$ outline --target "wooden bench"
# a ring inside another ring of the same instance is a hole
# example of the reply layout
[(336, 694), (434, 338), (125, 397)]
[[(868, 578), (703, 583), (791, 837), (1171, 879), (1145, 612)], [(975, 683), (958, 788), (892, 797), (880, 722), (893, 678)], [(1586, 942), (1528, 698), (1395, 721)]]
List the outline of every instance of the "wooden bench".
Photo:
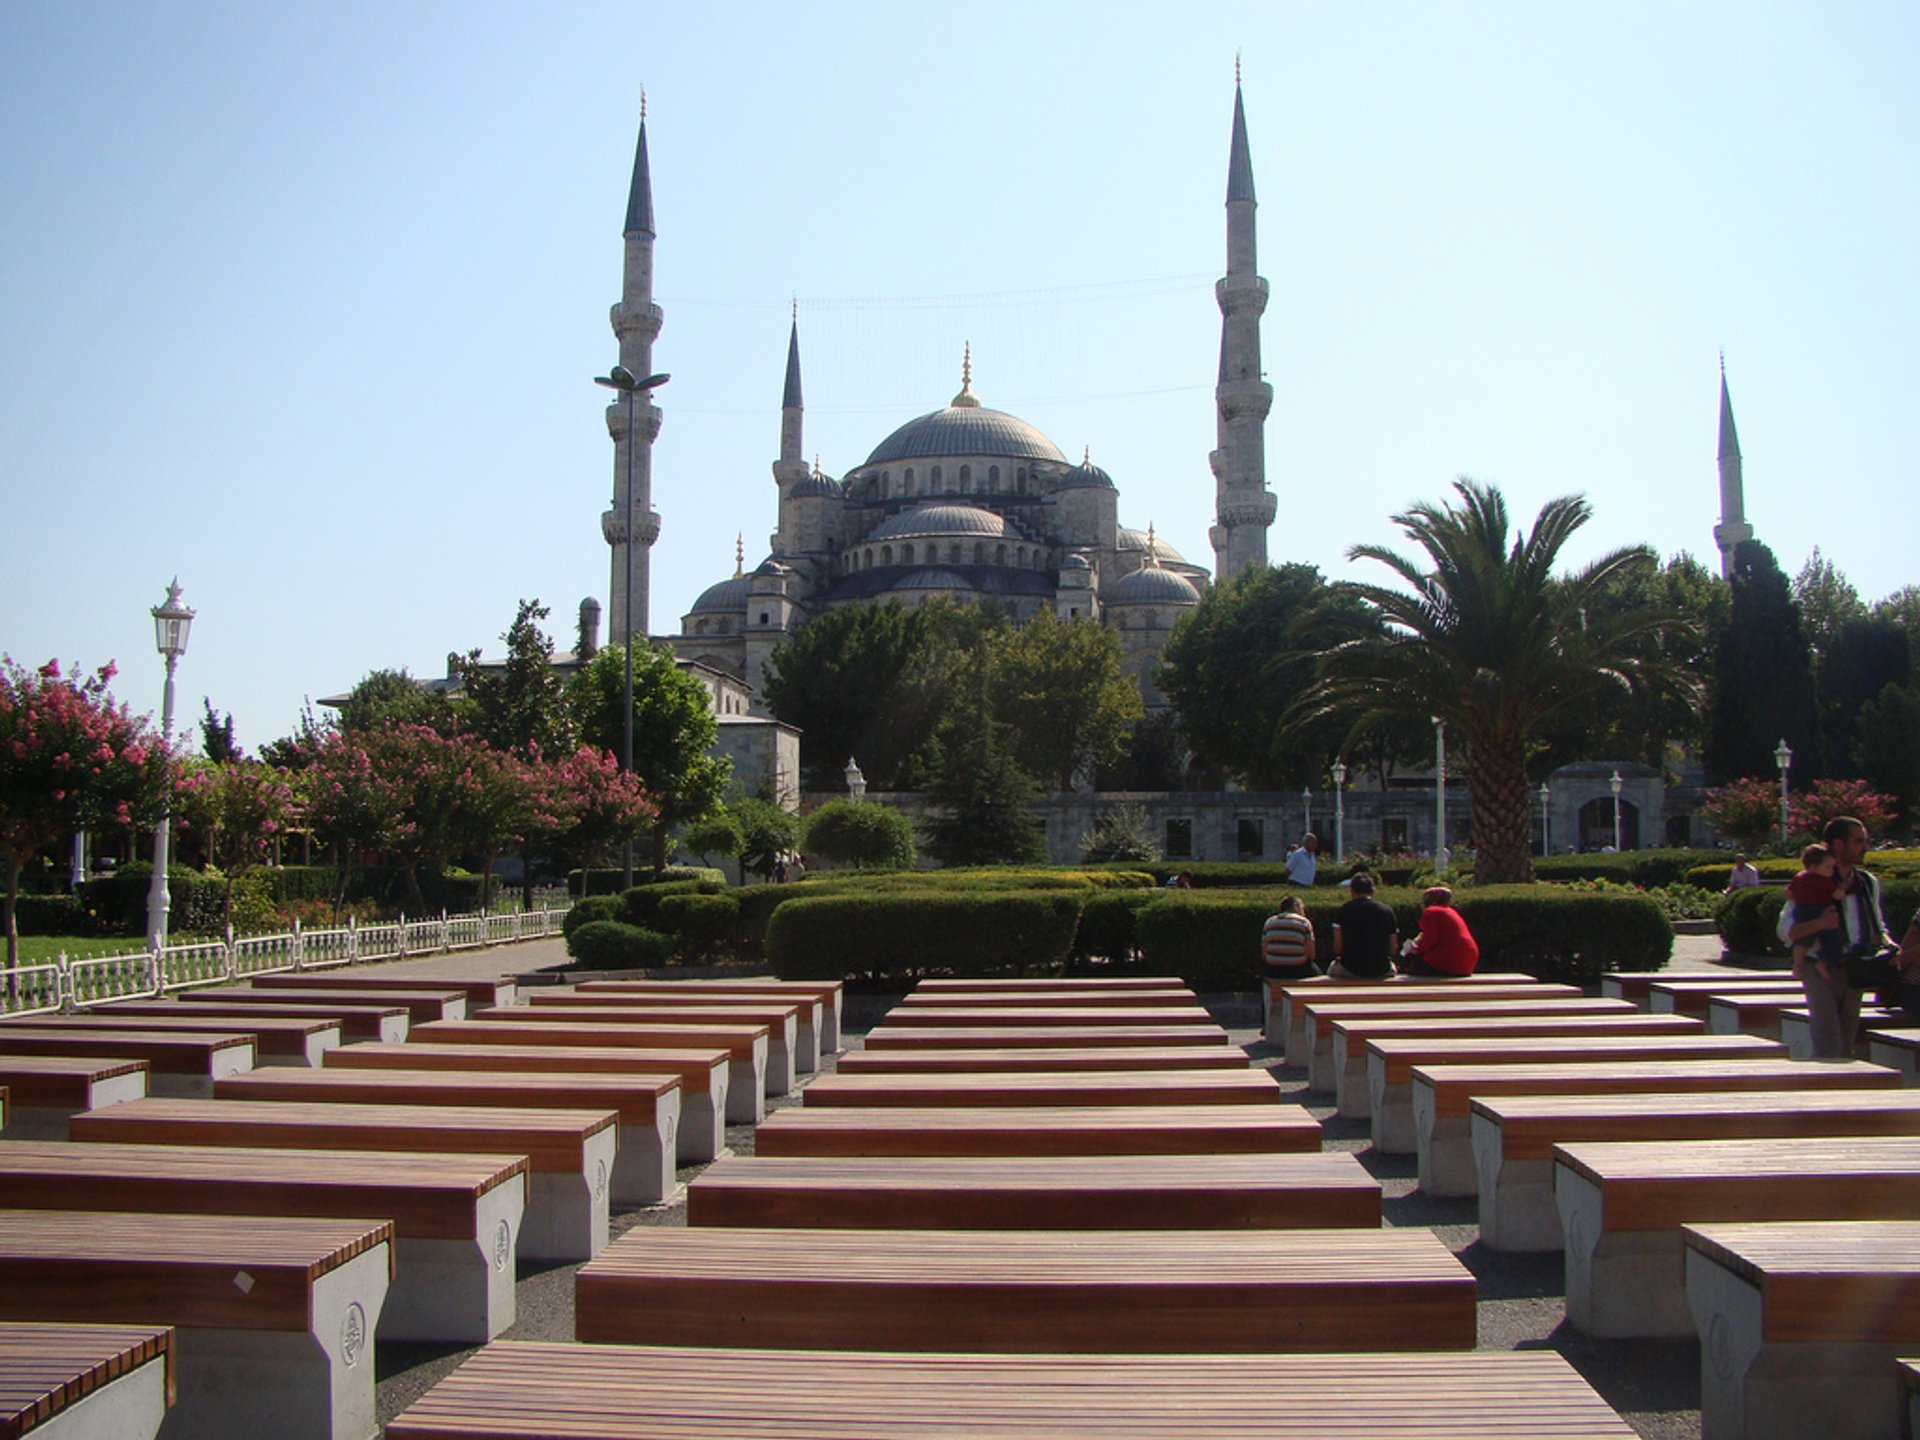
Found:
[(148, 1064), (140, 1060), (114, 1060), (69, 1056), (0, 1055), (0, 1084), (7, 1096), (4, 1124), (0, 1124), (0, 1138), (66, 1140), (69, 1118), (76, 1113), (147, 1096)]
[(990, 1356), (872, 1352), (766, 1351), (500, 1342), (478, 1353), (389, 1424), (385, 1440), (553, 1440), (567, 1436), (753, 1436), (760, 1440), (843, 1440), (852, 1415), (864, 1440), (1121, 1440), (1239, 1440), (1328, 1440), (1333, 1434), (1445, 1440), (1636, 1440), (1635, 1433), (1561, 1356), (1550, 1351), (1268, 1355)]
[[(1815, 1059), (1810, 1013), (1804, 1005), (1783, 1009), (1779, 1014), (1780, 1037), (1791, 1057), (1800, 1060)], [(1873, 1033), (1888, 1030), (1896, 1030), (1916, 1023), (1902, 1010), (1889, 1009), (1864, 1004), (1859, 1014), (1859, 1034), (1856, 1040), (1856, 1056), (1871, 1055), (1871, 1043), (1866, 1037)]]
[[(765, 1116), (765, 1079), (769, 1026), (687, 1026), (549, 1021), (539, 1014), (528, 1021), (497, 1019), (439, 1022), (420, 1027), (415, 1038), (424, 1043), (585, 1047), (647, 1050), (716, 1048), (727, 1052), (727, 1079), (724, 1121), (733, 1124), (756, 1124)], [(531, 1013), (519, 1007), (500, 1016)]]
[(254, 1066), (255, 1043), (250, 1035), (208, 1029), (201, 1031), (75, 1027), (48, 1029), (22, 1027), (17, 1022), (0, 1025), (0, 1056), (72, 1056), (92, 1059), (137, 1060), (148, 1064), (150, 1091), (155, 1094), (184, 1098), (210, 1097), (215, 1079), (248, 1071)]
[(811, 999), (821, 1005), (819, 1041), (822, 1053), (837, 1053), (842, 1047), (842, 1023), (845, 985), (843, 981), (784, 981), (762, 978), (649, 981), (623, 980), (584, 981), (575, 987), (579, 993), (681, 994), (714, 995), (734, 994), (780, 998)]
[(1473, 1349), (1476, 1339), (1476, 1279), (1429, 1229), (1089, 1232), (1063, 1247), (1058, 1231), (881, 1231), (702, 1228), (633, 1232), (577, 1273), (574, 1338), (595, 1343), (1035, 1354), (1187, 1353), (1192, 1354)]
[[(1483, 1000), (1473, 995), (1435, 1005), (1404, 1001), (1384, 1004), (1348, 999), (1335, 1002), (1303, 1002), (1299, 1007), (1309, 1089), (1338, 1092), (1341, 1063), (1337, 1053), (1335, 1026), (1346, 1021), (1440, 1019), (1457, 1021), (1508, 1019), (1550, 1016), (1563, 1018), (1600, 1015), (1620, 1017), (1639, 1013), (1627, 1002), (1589, 999), (1579, 996), (1550, 995), (1522, 998)], [(1364, 1057), (1359, 1058), (1358, 1078), (1364, 1086)]]
[(609, 1237), (609, 1190), (616, 1148), (615, 1114), (585, 1106), (563, 1110), (470, 1106), (150, 1099), (131, 1102), (73, 1121), (72, 1139), (98, 1143), (399, 1152), (403, 1153), (525, 1155), (529, 1163), (527, 1202), (516, 1250), (523, 1259), (570, 1262), (588, 1259), (606, 1245)]
[(1706, 1016), (1710, 1032), (1718, 1034), (1751, 1034), (1778, 1039), (1782, 1036), (1782, 1013), (1790, 1009), (1806, 1009), (1805, 992), (1796, 985), (1792, 991), (1761, 994), (1748, 992), (1714, 993), (1706, 998)]
[(1244, 1052), (1236, 1047), (1190, 1046), (1162, 1047), (1126, 1047), (948, 1050), (912, 1050), (852, 1051), (841, 1057), (835, 1070), (840, 1075), (962, 1073), (1004, 1071), (1034, 1071), (1208, 1069), (1243, 1071), (1251, 1065)]
[(258, 992), (257, 998), (235, 1002), (210, 992), (185, 991), (173, 1002), (181, 1007), (200, 1010), (209, 1015), (225, 1017), (258, 1013), (262, 1018), (274, 1015), (308, 1018), (331, 1018), (337, 1020), (346, 1040), (394, 1042), (406, 1040), (412, 1024), (407, 1006), (366, 999), (356, 1002), (311, 1003), (303, 996), (290, 996), (276, 1000), (271, 992)]
[(803, 1091), (804, 1107), (1049, 1106), (1276, 1105), (1281, 1099), (1279, 1084), (1267, 1071), (1248, 1069), (1234, 1070), (1047, 1072), (980, 1072), (969, 1074), (877, 1075), (827, 1075), (817, 1079)]
[[(644, 1049), (559, 1046), (436, 1044), (414, 1041), (400, 1046), (362, 1045), (335, 1052), (328, 1069), (623, 1076), (671, 1076), (680, 1080), (678, 1120), (667, 1114), (656, 1123), (661, 1165), (658, 1194), (650, 1193), (644, 1157), (648, 1144), (646, 1136), (623, 1136), (614, 1192), (617, 1203), (657, 1203), (673, 1193), (676, 1163), (703, 1163), (724, 1153), (728, 1056), (721, 1049)], [(639, 1188), (628, 1191), (625, 1178), (631, 1171)]]
[(1906, 1398), (1899, 1357), (1920, 1347), (1920, 1223), (1909, 1221), (1835, 1222), (1803, 1221), (1791, 1224), (1700, 1224), (1682, 1228), (1688, 1300), (1701, 1342), (1702, 1440), (1795, 1440), (1812, 1435), (1838, 1440), (1873, 1440), (1901, 1434)]
[(1788, 977), (1735, 980), (1721, 980), (1705, 984), (1680, 984), (1665, 982), (1652, 986), (1647, 995), (1647, 1008), (1650, 1013), (1681, 1013), (1706, 1018), (1710, 1004), (1715, 997), (1737, 995), (1746, 996), (1805, 995), (1799, 982)]
[(1028, 978), (960, 977), (936, 977), (919, 980), (911, 994), (964, 995), (974, 993), (1031, 990), (1068, 990), (1095, 993), (1119, 993), (1128, 991), (1182, 988), (1184, 983), (1176, 977), (1125, 976), (1121, 977), (1062, 976)]
[(1701, 1036), (1707, 1033), (1704, 1023), (1691, 1017), (1645, 1015), (1623, 1002), (1565, 1002), (1569, 1004), (1619, 1004), (1625, 1008), (1614, 1013), (1579, 1010), (1530, 1016), (1484, 1016), (1471, 1009), (1449, 1016), (1404, 1018), (1390, 1014), (1351, 1016), (1333, 1022), (1330, 1064), (1338, 1112), (1343, 1118), (1366, 1119), (1373, 1113), (1368, 1076), (1368, 1043), (1374, 1039), (1485, 1038), (1491, 1040), (1556, 1037), (1601, 1039), (1624, 1036)]
[(1695, 1334), (1685, 1292), (1681, 1225), (1728, 1220), (1902, 1219), (1920, 1212), (1920, 1136), (1565, 1144), (1555, 1147), (1555, 1191), (1565, 1237), (1567, 1316), (1573, 1326), (1596, 1336), (1623, 1338), (1686, 1338)]
[(425, 975), (411, 976), (388, 974), (373, 975), (342, 968), (298, 974), (257, 975), (249, 978), (251, 988), (266, 990), (340, 989), (377, 996), (388, 991), (456, 991), (466, 996), (469, 1015), (484, 1009), (517, 1004), (518, 984), (512, 978), (478, 979)]
[(895, 1007), (888, 1015), (891, 1023), (916, 1029), (977, 1029), (987, 1027), (1015, 1030), (1067, 1028), (1085, 1030), (1107, 1026), (1135, 1030), (1166, 1026), (1188, 1027), (1214, 1024), (1210, 1013), (1196, 1004), (1127, 1008), (1084, 1006), (1030, 1006), (1015, 1008), (972, 1007), (958, 999), (951, 1005), (927, 1005), (916, 1007)]
[(1670, 971), (1662, 969), (1649, 971), (1609, 972), (1600, 975), (1601, 995), (1606, 998), (1626, 999), (1644, 1008), (1648, 1008), (1650, 991), (1655, 984), (1688, 985), (1716, 985), (1751, 977), (1770, 978), (1768, 972), (1727, 969)]
[[(364, 1440), (376, 1430), (373, 1336), (392, 1274), (393, 1225), (382, 1220), (255, 1217), (242, 1227), (223, 1217), (13, 1210), (0, 1212), (0, 1319), (172, 1326), (177, 1400), (166, 1422), (170, 1432), (213, 1440)], [(8, 1346), (0, 1325), (0, 1352)]]
[(1380, 1226), (1381, 1188), (1351, 1153), (1316, 1154), (1067, 1156), (1038, 1164), (1027, 1158), (808, 1158), (729, 1157), (715, 1163), (688, 1185), (688, 1225), (879, 1229), (1236, 1229)]
[(1893, 1069), (1901, 1075), (1908, 1086), (1920, 1085), (1920, 1029), (1902, 1029), (1886, 1026), (1876, 1026), (1863, 1032), (1871, 1062)]
[(1132, 990), (1106, 993), (1068, 990), (988, 991), (970, 992), (963, 995), (910, 993), (895, 1006), (894, 1012), (904, 1018), (926, 1008), (1008, 1009), (1065, 1008), (1130, 1010), (1140, 1008), (1194, 1007), (1198, 1001), (1190, 989), (1179, 987), (1159, 990)]
[(790, 1107), (773, 1112), (754, 1134), (756, 1156), (1022, 1156), (1319, 1152), (1322, 1138), (1321, 1124), (1298, 1106), (982, 1106), (908, 1108)]
[(1585, 1142), (1920, 1134), (1920, 1095), (1903, 1089), (1804, 1089), (1785, 1082), (1778, 1090), (1704, 1091), (1681, 1093), (1481, 1096), (1472, 1101), (1471, 1142), (1476, 1182), (1471, 1190), (1436, 1186), (1435, 1193), (1477, 1193), (1479, 1197), (1481, 1239), (1489, 1248), (1502, 1251), (1559, 1251), (1565, 1244), (1554, 1194), (1554, 1144)]
[(1008, 1049), (1197, 1046), (1227, 1046), (1230, 1040), (1224, 1028), (1210, 1022), (1203, 1025), (1157, 1027), (1098, 1026), (1083, 1028), (1005, 1028), (993, 1025), (947, 1029), (922, 1029), (904, 1026), (885, 1025), (871, 1030), (864, 1039), (864, 1050), (873, 1051), (1004, 1048)]
[(1424, 1039), (1402, 1038), (1368, 1041), (1369, 1086), (1373, 1145), (1384, 1153), (1417, 1154), (1417, 1135), (1412, 1096), (1412, 1071), (1417, 1065), (1627, 1062), (1653, 1060), (1710, 1060), (1784, 1058), (1784, 1051), (1776, 1043), (1752, 1037), (1730, 1037), (1694, 1034), (1569, 1037), (1542, 1036), (1505, 1038), (1490, 1035)]
[(656, 1203), (670, 1186), (680, 1092), (677, 1076), (658, 1074), (577, 1076), (486, 1071), (431, 1071), (330, 1067), (317, 1071), (260, 1072), (219, 1082), (215, 1094), (221, 1100), (448, 1108), (482, 1107), (535, 1112), (592, 1110), (612, 1113), (615, 1117), (609, 1185), (611, 1200), (622, 1205)]
[(213, 1006), (205, 1015), (168, 1001), (120, 1001), (91, 1009), (81, 1016), (67, 1017), (110, 1028), (171, 1029), (200, 1032), (214, 1026), (253, 1037), (257, 1064), (311, 1067), (321, 1063), (320, 1056), (343, 1043), (342, 1023), (336, 1018), (305, 1018), (288, 1015), (232, 1014)]
[(174, 1334), (170, 1328), (49, 1322), (0, 1323), (0, 1440), (13, 1440), (31, 1434), (38, 1440), (153, 1440), (176, 1396), (173, 1369)]
[(534, 1010), (653, 1015), (668, 1006), (676, 1014), (691, 1010), (728, 1020), (770, 1024), (769, 1086), (782, 1069), (781, 1040), (787, 1030), (781, 1013), (790, 1008), (793, 1013), (793, 1033), (787, 1049), (790, 1090), (798, 1075), (817, 1072), (820, 1065), (825, 1005), (814, 997), (774, 997), (740, 994), (661, 995), (646, 993), (600, 993), (560, 988), (530, 992), (529, 1003)]
[(183, 998), (197, 1001), (210, 999), (225, 1003), (283, 1006), (292, 1003), (321, 1006), (339, 1004), (385, 1008), (398, 1006), (406, 1010), (411, 1022), (424, 1023), (432, 1020), (465, 1018), (468, 1010), (466, 991), (420, 983), (416, 988), (402, 989), (388, 987), (375, 991), (344, 983), (337, 985), (314, 985), (301, 988), (298, 992), (256, 985), (219, 987), (186, 992)]
[(388, 1154), (377, 1152), (11, 1142), (0, 1146), (0, 1208), (72, 1211), (144, 1211), (155, 1215), (290, 1216), (392, 1220), (395, 1227), (395, 1274), (375, 1333), (380, 1339), (480, 1343), (499, 1333), (515, 1319), (515, 1242), (525, 1204), (527, 1160), (521, 1156)]
[(766, 1034), (766, 1060), (760, 1071), (765, 1098), (775, 1098), (792, 1092), (801, 1068), (800, 1025), (801, 1003), (774, 1001), (723, 1002), (712, 1004), (666, 1004), (636, 998), (622, 1005), (607, 1005), (590, 999), (572, 1004), (551, 1003), (544, 991), (530, 995), (529, 1006), (502, 1018), (510, 1021), (520, 1016), (530, 1023), (580, 1023), (601, 1025), (682, 1026), (759, 1026)]
[(1523, 983), (1439, 985), (1425, 982), (1382, 981), (1363, 984), (1291, 982), (1271, 982), (1279, 997), (1272, 1004), (1266, 1036), (1272, 1043), (1285, 1043), (1286, 1064), (1306, 1068), (1311, 1062), (1312, 1031), (1308, 1028), (1306, 1008), (1344, 1004), (1424, 1006), (1430, 1008), (1465, 1003), (1476, 1005), (1508, 1001), (1530, 1003), (1585, 998), (1577, 986), (1546, 985), (1519, 977)]
[[(1471, 1120), (1472, 1102), (1482, 1096), (1672, 1094), (1751, 1090), (1894, 1089), (1899, 1079), (1883, 1067), (1857, 1063), (1816, 1067), (1777, 1057), (1771, 1059), (1520, 1063), (1416, 1065), (1412, 1072), (1413, 1107), (1421, 1188), (1434, 1185), (1436, 1194), (1475, 1193), (1457, 1188), (1471, 1184), (1479, 1190)], [(1551, 1206), (1551, 1179), (1548, 1175), (1548, 1202)]]

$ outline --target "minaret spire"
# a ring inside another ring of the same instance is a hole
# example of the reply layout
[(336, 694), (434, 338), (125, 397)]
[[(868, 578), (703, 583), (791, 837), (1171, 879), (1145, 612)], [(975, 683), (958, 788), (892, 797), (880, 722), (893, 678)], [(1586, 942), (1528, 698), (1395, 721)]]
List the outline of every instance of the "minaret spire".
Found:
[(1722, 350), (1718, 448), (1717, 458), (1719, 477), (1721, 520), (1714, 530), (1714, 537), (1721, 554), (1723, 580), (1732, 578), (1737, 545), (1753, 538), (1753, 527), (1745, 520), (1742, 460), (1725, 371), (1725, 358)]
[(1264, 425), (1272, 403), (1272, 388), (1263, 378), (1259, 325), (1268, 301), (1268, 283), (1257, 274), (1256, 198), (1237, 56), (1226, 203), (1228, 240), (1226, 274), (1215, 289), (1223, 318), (1216, 400), (1218, 447), (1209, 457), (1216, 482), (1216, 522), (1210, 531), (1217, 581), (1268, 564), (1267, 532), (1276, 515), (1276, 499), (1266, 487)]
[[(602, 533), (612, 549), (609, 624), (610, 644), (648, 635), (650, 551), (660, 532), (660, 517), (651, 506), (651, 450), (662, 420), (649, 388), (615, 396), (606, 411), (606, 422), (615, 447), (613, 502), (602, 518)], [(619, 346), (619, 364), (641, 383), (654, 375), (652, 348), (663, 324), (663, 314), (653, 300), (653, 252), (655, 233), (643, 90), (638, 138), (623, 232), (624, 252), (622, 293), (609, 318)]]

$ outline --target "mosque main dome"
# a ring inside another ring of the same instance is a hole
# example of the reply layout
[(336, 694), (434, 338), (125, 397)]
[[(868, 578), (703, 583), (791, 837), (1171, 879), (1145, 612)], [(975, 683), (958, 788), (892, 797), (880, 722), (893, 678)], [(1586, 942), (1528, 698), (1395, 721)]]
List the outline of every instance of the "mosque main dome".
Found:
[(976, 456), (1067, 463), (1064, 455), (1044, 433), (1020, 418), (975, 404), (951, 405), (908, 421), (882, 440), (865, 461), (868, 466), (896, 461), (954, 456)]

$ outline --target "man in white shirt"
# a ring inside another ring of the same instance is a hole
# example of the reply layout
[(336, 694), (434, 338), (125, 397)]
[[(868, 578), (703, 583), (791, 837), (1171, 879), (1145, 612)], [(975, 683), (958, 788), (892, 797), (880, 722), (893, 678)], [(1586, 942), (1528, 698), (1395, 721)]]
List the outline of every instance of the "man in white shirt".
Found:
[(1285, 863), (1289, 883), (1309, 887), (1314, 886), (1317, 867), (1318, 840), (1314, 834), (1308, 833), (1303, 838), (1302, 843), (1287, 855)]
[(1757, 887), (1762, 883), (1760, 874), (1744, 853), (1737, 853), (1724, 893), (1730, 893), (1738, 889)]

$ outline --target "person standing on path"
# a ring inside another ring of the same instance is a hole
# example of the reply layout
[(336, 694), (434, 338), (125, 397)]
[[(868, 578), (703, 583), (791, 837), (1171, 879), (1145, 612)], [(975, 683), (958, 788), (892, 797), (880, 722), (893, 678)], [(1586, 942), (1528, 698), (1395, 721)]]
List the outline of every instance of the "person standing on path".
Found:
[(1285, 860), (1288, 883), (1311, 888), (1316, 883), (1318, 840), (1314, 834), (1307, 832), (1299, 846), (1289, 852)]
[[(1791, 947), (1836, 929), (1842, 931), (1843, 951), (1883, 949), (1888, 939), (1878, 879), (1858, 865), (1866, 853), (1868, 837), (1864, 824), (1852, 817), (1837, 817), (1826, 825), (1822, 838), (1833, 859), (1836, 880), (1845, 886), (1836, 906), (1815, 919), (1782, 927), (1782, 937)], [(1800, 975), (1809, 1006), (1814, 1058), (1852, 1059), (1862, 995), (1849, 983), (1844, 966), (1808, 957)]]

